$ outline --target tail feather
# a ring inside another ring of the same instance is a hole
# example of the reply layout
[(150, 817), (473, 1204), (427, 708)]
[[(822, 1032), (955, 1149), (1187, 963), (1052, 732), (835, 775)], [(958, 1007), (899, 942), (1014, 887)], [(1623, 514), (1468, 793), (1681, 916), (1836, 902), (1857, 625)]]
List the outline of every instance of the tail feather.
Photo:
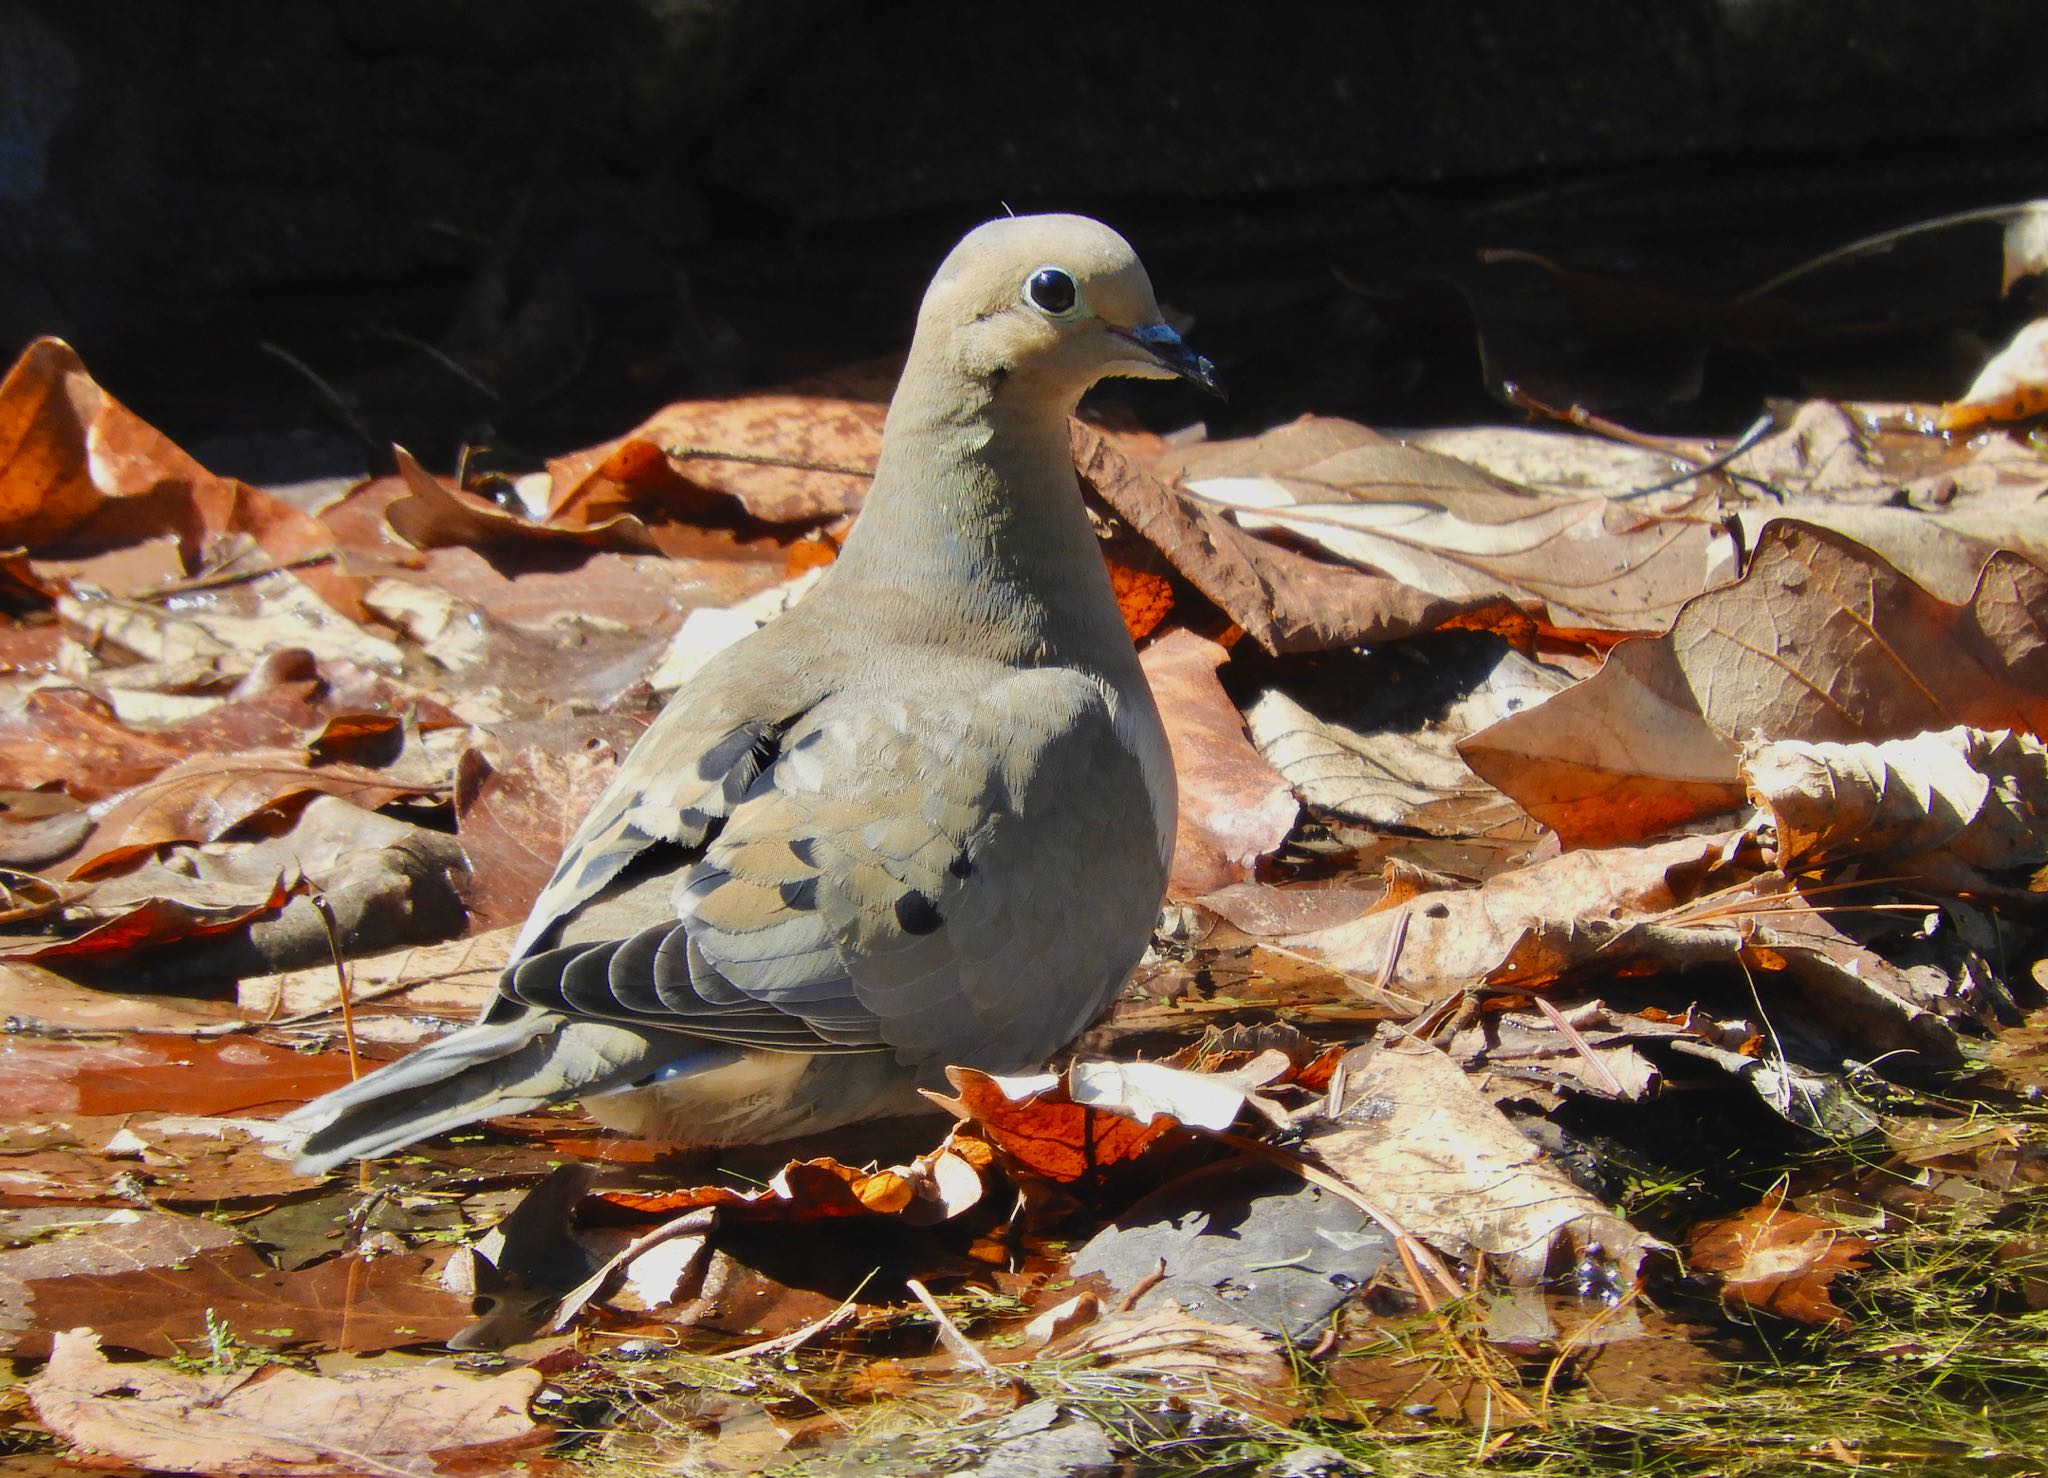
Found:
[(548, 1103), (622, 1088), (704, 1048), (728, 1054), (733, 1051), (615, 1024), (534, 1012), (512, 1021), (467, 1027), (295, 1110), (282, 1121), (305, 1134), (294, 1163), (300, 1174), (319, 1174), (348, 1159), (375, 1157), (438, 1133), (488, 1117), (523, 1112)]

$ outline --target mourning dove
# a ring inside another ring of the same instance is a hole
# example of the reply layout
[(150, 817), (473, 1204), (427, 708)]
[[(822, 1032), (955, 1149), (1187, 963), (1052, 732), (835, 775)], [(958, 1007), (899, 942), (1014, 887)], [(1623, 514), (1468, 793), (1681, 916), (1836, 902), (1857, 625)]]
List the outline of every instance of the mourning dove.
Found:
[(1216, 370), (1163, 322), (1143, 266), (1121, 236), (1086, 217), (1051, 215), (996, 220), (971, 231), (945, 260), (926, 293), (866, 504), (839, 557), (805, 601), (715, 658), (671, 698), (581, 825), (535, 905), (482, 1020), (295, 1111), (304, 1172), (386, 1152), (469, 1122), (573, 1098), (612, 1128), (705, 1146), (768, 1142), (925, 1107), (915, 1093), (953, 1063), (1001, 1073), (1037, 1066), (1104, 1010), (1143, 952), (1163, 896), (1177, 813), (1167, 738), (1117, 607), (1072, 464), (1066, 423), (1083, 392), (1104, 376), (1183, 377), (1216, 392)]

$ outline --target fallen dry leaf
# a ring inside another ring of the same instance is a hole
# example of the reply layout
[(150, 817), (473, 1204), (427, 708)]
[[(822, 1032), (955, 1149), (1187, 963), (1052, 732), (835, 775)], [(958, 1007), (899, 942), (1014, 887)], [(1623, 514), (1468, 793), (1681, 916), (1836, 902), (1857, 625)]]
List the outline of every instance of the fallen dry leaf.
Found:
[(1821, 1218), (1784, 1209), (1782, 1187), (1759, 1204), (1733, 1216), (1698, 1224), (1689, 1241), (1690, 1260), (1697, 1267), (1723, 1275), (1723, 1297), (1728, 1303), (1806, 1323), (1848, 1328), (1853, 1321), (1831, 1299), (1831, 1286), (1842, 1273), (1861, 1267), (1872, 1244)]
[[(281, 567), (326, 552), (332, 543), (317, 523), (299, 510), (231, 479), (217, 477), (95, 384), (72, 348), (51, 337), (30, 343), (0, 384), (0, 543), (39, 547), (65, 537), (87, 547), (128, 543), (168, 532), (177, 535), (186, 571), (204, 568), (207, 543), (238, 535), (262, 550), (267, 561)], [(361, 615), (352, 580), (333, 569), (307, 568), (299, 574), (350, 617)]]
[(1247, 530), (1281, 529), (1368, 571), (1449, 601), (1510, 601), (1534, 611), (1553, 632), (1662, 632), (1684, 601), (1703, 590), (1717, 533), (1710, 508), (1682, 494), (1665, 494), (1662, 503), (1622, 503), (1605, 497), (1565, 500), (1508, 484), (1451, 458), (1382, 437), (1361, 425), (1327, 418), (1307, 418), (1245, 442), (1200, 445), (1184, 454), (1180, 478), (1190, 493), (1230, 512)]
[(944, 1109), (975, 1127), (975, 1132), (995, 1147), (1010, 1166), (1058, 1183), (1071, 1183), (1135, 1158), (1174, 1127), (1175, 1121), (1162, 1115), (1140, 1122), (1120, 1111), (1087, 1107), (1074, 1102), (1058, 1074), (1003, 1078), (955, 1066), (946, 1071), (957, 1096), (928, 1095)]
[(1385, 1036), (1348, 1054), (1344, 1064), (1347, 1108), (1328, 1130), (1313, 1135), (1304, 1146), (1318, 1161), (1411, 1233), (1453, 1257), (1484, 1251), (1516, 1282), (1537, 1281), (1560, 1256), (1594, 1247), (1632, 1282), (1643, 1257), (1663, 1245), (1640, 1232), (1574, 1184), (1482, 1094), (1476, 1084), (1443, 1053), (1405, 1036)]
[(1465, 741), (1458, 748), (1472, 768), (1576, 847), (1640, 839), (1742, 804), (1739, 745), (1750, 739), (1879, 740), (1958, 725), (2048, 733), (2048, 573), (2013, 554), (1995, 556), (1967, 606), (1941, 602), (1860, 546), (1831, 532), (1792, 523), (1773, 523), (1743, 581), (1688, 602), (1667, 637), (1622, 643), (1594, 677)]
[(2021, 420), (2048, 410), (2048, 319), (2038, 319), (2021, 328), (2010, 343), (1986, 363), (1962, 398), (1944, 405), (1936, 420), (1941, 430), (1963, 430), (1991, 420)]
[(1075, 420), (1070, 427), (1076, 463), (1086, 485), (1131, 528), (1157, 548), (1182, 576), (1263, 648), (1272, 653), (1328, 650), (1360, 643), (1389, 641), (1459, 621), (1529, 629), (1529, 619), (1502, 601), (1442, 599), (1390, 579), (1378, 578), (1273, 544), (1241, 529), (1221, 512), (1193, 504), (1095, 430)]
[(1216, 1323), (1170, 1304), (1144, 1312), (1114, 1313), (1065, 1335), (1041, 1352), (1043, 1358), (1113, 1370), (1154, 1375), (1206, 1388), (1214, 1395), (1227, 1397), (1270, 1420), (1286, 1421), (1300, 1410), (1288, 1364), (1274, 1339), (1241, 1325)]
[(685, 401), (667, 406), (623, 438), (550, 462), (549, 521), (574, 523), (600, 510), (643, 505), (693, 489), (731, 496), (754, 518), (778, 524), (816, 521), (859, 509), (880, 451), (883, 404), (806, 395), (762, 394), (721, 401)]
[(1250, 878), (1259, 859), (1278, 849), (1292, 830), (1298, 808), (1286, 779), (1261, 757), (1245, 734), (1244, 721), (1215, 674), (1230, 654), (1221, 646), (1178, 628), (1144, 649), (1140, 659), (1165, 725), (1182, 797), (1168, 893), (1175, 898), (1193, 897)]
[(2048, 813), (2048, 747), (2028, 736), (1959, 728), (1876, 744), (1832, 744), (1782, 740), (1749, 748), (1741, 768), (1752, 797), (1770, 813), (1783, 866), (1859, 858), (1888, 860), (1887, 873), (1926, 876), (1932, 853), (1943, 853), (1971, 871), (1954, 891), (1969, 891), (1999, 872), (2032, 871), (2048, 860), (2042, 839)]
[(1264, 693), (1245, 715), (1254, 742), (1307, 803), (1326, 814), (1389, 828), (1416, 828), (1436, 835), (1472, 837), (1534, 832), (1520, 808), (1474, 774), (1456, 749), (1457, 741), (1509, 714), (1531, 707), (1570, 684), (1566, 676), (1503, 648), (1489, 671), (1444, 708), (1418, 712), (1408, 685), (1377, 684), (1355, 697), (1343, 720), (1321, 716), (1276, 687)]
[(477, 495), (451, 487), (430, 475), (401, 447), (393, 450), (408, 492), (386, 504), (384, 515), (393, 530), (422, 551), (450, 544), (485, 550), (497, 545), (526, 543), (598, 550), (651, 550), (656, 546), (641, 520), (622, 514), (590, 524), (573, 527), (539, 522), (501, 507)]
[(192, 758), (105, 802), (93, 831), (66, 875), (83, 880), (119, 871), (174, 844), (220, 841), (247, 827), (272, 832), (283, 829), (314, 795), (335, 796), (372, 812), (401, 798), (429, 795), (447, 786), (439, 777), (422, 784), (386, 772), (344, 763), (317, 764), (304, 749), (250, 749), (237, 753)]
[(442, 1478), (464, 1450), (551, 1437), (552, 1431), (533, 1421), (527, 1410), (542, 1383), (538, 1372), (514, 1368), (486, 1378), (417, 1367), (319, 1376), (277, 1366), (222, 1375), (193, 1375), (144, 1364), (113, 1364), (101, 1353), (99, 1336), (89, 1327), (60, 1332), (50, 1364), (26, 1388), (39, 1420), (85, 1455), (107, 1457), (159, 1472), (230, 1475), (345, 1475), (368, 1472)]

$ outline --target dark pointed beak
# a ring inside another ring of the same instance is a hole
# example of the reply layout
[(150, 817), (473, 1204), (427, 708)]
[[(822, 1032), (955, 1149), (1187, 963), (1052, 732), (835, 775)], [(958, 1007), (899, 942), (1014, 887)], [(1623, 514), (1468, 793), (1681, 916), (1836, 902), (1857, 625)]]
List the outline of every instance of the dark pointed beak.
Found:
[(1221, 398), (1228, 398), (1216, 365), (1187, 345), (1176, 331), (1163, 322), (1128, 329), (1112, 328), (1111, 332), (1140, 348), (1159, 365)]

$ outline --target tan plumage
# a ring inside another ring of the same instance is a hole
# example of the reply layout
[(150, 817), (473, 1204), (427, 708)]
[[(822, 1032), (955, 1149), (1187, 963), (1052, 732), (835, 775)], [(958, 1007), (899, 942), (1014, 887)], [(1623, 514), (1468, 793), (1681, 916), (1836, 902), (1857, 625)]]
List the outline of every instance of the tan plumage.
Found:
[(577, 1096), (605, 1123), (702, 1144), (762, 1142), (914, 1108), (948, 1063), (1009, 1072), (1036, 1064), (1077, 1035), (1105, 1007), (1143, 950), (1162, 897), (1175, 817), (1173, 775), (1160, 722), (1111, 592), (1069, 455), (1066, 422), (1080, 395), (1103, 375), (1186, 376), (1214, 389), (1214, 371), (1162, 325), (1143, 266), (1115, 232), (1078, 216), (992, 221), (961, 241), (927, 291), (868, 501), (838, 560), (804, 603), (712, 661), (670, 701), (581, 826), (537, 903), (483, 1021), (297, 1111), (307, 1170), (381, 1152), (474, 1119)]

